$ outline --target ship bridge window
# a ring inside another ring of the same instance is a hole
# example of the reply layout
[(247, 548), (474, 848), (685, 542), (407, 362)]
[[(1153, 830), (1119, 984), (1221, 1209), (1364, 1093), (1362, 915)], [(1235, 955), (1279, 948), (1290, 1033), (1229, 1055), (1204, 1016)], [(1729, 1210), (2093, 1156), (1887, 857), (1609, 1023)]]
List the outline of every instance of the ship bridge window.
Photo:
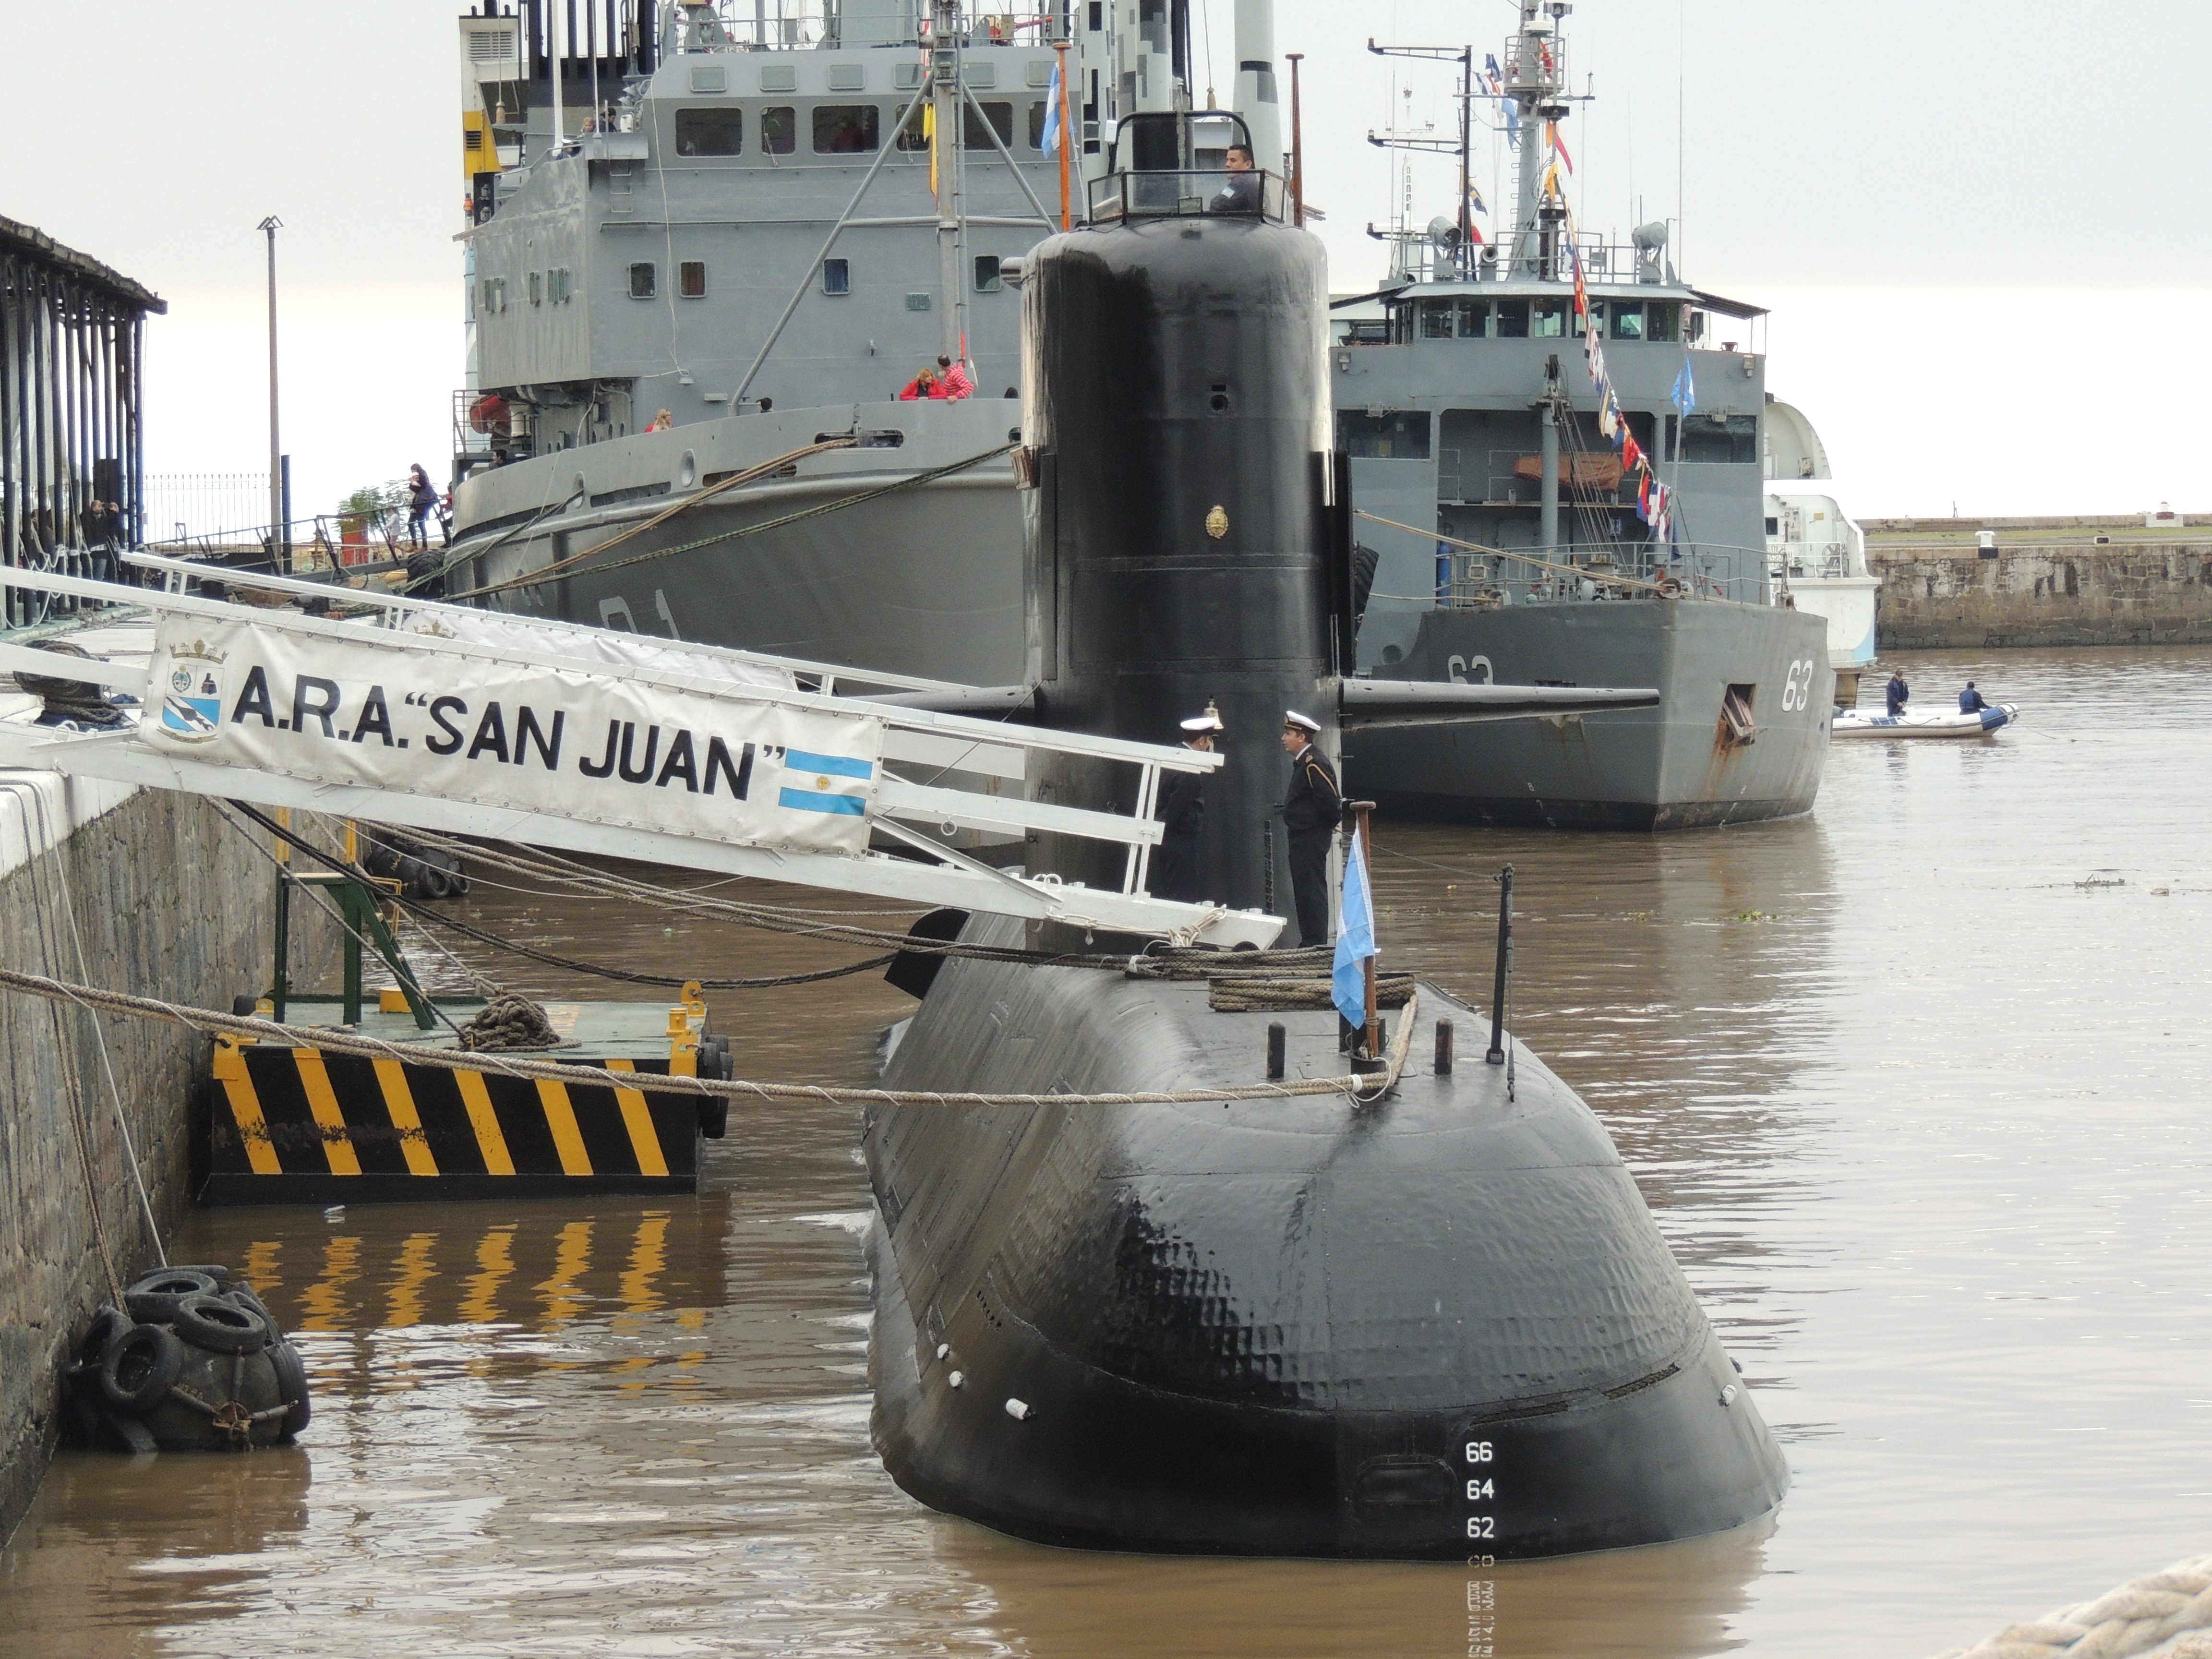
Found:
[(1644, 338), (1644, 306), (1640, 302), (1614, 301), (1608, 307), (1611, 325), (1611, 337), (1616, 340), (1640, 340)]
[(629, 264), (628, 293), (632, 299), (648, 300), (655, 296), (657, 283), (657, 268), (653, 262), (636, 262)]
[(1568, 299), (1540, 299), (1533, 302), (1530, 332), (1534, 337), (1561, 337), (1565, 335), (1566, 318), (1571, 307)]
[[(991, 139), (972, 103), (964, 108), (963, 142), (968, 148), (988, 154), (994, 153)], [(981, 106), (988, 117), (990, 128), (995, 131), (1000, 143), (1011, 146), (1013, 134), (1013, 106), (1011, 102), (990, 101)]]
[(722, 106), (679, 109), (675, 115), (676, 150), (679, 156), (735, 156), (742, 152), (743, 109)]
[(1428, 459), (1431, 453), (1431, 416), (1425, 410), (1390, 410), (1373, 411), (1340, 410), (1337, 416), (1337, 445), (1352, 458)]
[(850, 293), (849, 262), (844, 258), (826, 258), (823, 263), (823, 292), (829, 295), (845, 295)]
[(764, 107), (760, 113), (760, 144), (763, 153), (769, 155), (790, 155), (795, 152), (796, 120), (794, 107), (787, 106)]
[(1529, 332), (1530, 308), (1528, 301), (1507, 299), (1498, 301), (1496, 307), (1496, 332), (1498, 337), (1527, 337)]
[(1682, 459), (1690, 462), (1734, 464), (1756, 464), (1759, 459), (1757, 417), (1751, 415), (1700, 414), (1685, 422), (1681, 428)]
[(1680, 338), (1680, 307), (1678, 303), (1653, 301), (1645, 305), (1645, 339), (1656, 342), (1674, 342)]
[(894, 144), (896, 149), (902, 152), (926, 151), (929, 147), (929, 138), (924, 125), (925, 107), (918, 103), (912, 110), (904, 124), (896, 136)]
[(1453, 338), (1455, 302), (1448, 300), (1422, 301), (1419, 308), (1420, 336), (1424, 338)]
[(1487, 301), (1462, 300), (1456, 303), (1457, 332), (1460, 337), (1484, 337), (1487, 332), (1490, 306)]
[(703, 261), (682, 261), (678, 266), (678, 293), (682, 297), (690, 298), (703, 297), (707, 291), (707, 277), (706, 266)]
[(1032, 101), (1027, 105), (1027, 146), (1033, 150), (1042, 150), (1046, 105), (1041, 101)]
[(974, 276), (975, 290), (979, 292), (996, 292), (1002, 289), (1001, 257), (994, 255), (978, 255), (974, 258)]
[(872, 105), (821, 105), (811, 111), (813, 150), (818, 154), (863, 154), (874, 152), (879, 146), (878, 127), (879, 110)]

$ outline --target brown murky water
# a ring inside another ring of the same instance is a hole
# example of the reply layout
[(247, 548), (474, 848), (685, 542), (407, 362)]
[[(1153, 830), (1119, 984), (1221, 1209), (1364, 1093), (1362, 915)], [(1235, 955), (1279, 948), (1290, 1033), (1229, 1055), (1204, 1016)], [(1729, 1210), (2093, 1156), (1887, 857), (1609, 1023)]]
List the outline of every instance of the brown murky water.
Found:
[[(1796, 1486), (1770, 1527), (1689, 1544), (1493, 1570), (1141, 1559), (1038, 1549), (924, 1510), (891, 1486), (869, 1449), (863, 1365), (868, 1308), (855, 1232), (866, 1199), (849, 1114), (784, 1108), (735, 1121), (696, 1199), (196, 1213), (176, 1253), (242, 1263), (308, 1352), (317, 1419), (297, 1449), (240, 1458), (64, 1455), (0, 1562), (0, 1650), (26, 1658), (261, 1653), (485, 1656), (817, 1654), (1620, 1656), (1925, 1654), (2212, 1545), (2212, 1140), (2205, 1131), (2212, 740), (2201, 720), (2212, 653), (2112, 650), (1905, 659), (1928, 702), (1971, 672), (2028, 716), (1994, 744), (1839, 746), (1814, 816), (1785, 824), (1650, 840), (1382, 829), (1385, 951), (1464, 990), (1487, 983), (1496, 865), (1520, 872), (1519, 1030), (1603, 1115), (1790, 1456)], [(815, 947), (480, 887), (466, 913), (559, 951), (716, 973), (774, 971), (836, 959)], [(873, 978), (720, 1001), (752, 1075), (850, 1081), (869, 1072), (876, 1030), (909, 1006)], [(526, 989), (603, 993), (472, 949), (467, 954)]]

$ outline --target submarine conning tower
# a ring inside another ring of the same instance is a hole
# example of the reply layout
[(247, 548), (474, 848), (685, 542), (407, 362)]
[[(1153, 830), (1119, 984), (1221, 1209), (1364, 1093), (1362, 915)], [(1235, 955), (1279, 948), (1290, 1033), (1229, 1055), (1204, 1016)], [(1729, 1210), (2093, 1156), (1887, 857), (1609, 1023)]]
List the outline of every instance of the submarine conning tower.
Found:
[[(1332, 459), (1326, 367), (1327, 258), (1319, 240), (1285, 222), (1282, 180), (1266, 173), (1224, 174), (1222, 153), (1248, 138), (1233, 114), (1134, 115), (1120, 124), (1112, 171), (1091, 185), (1090, 223), (1043, 241), (1024, 263), (1024, 424), (1030, 672), (1041, 721), (1057, 728), (1155, 741), (1171, 741), (1178, 721), (1214, 703), (1227, 726), (1225, 768), (1207, 778), (1199, 892), (1233, 908), (1288, 907), (1286, 850), (1276, 835), (1273, 883), (1262, 863), (1269, 820), (1288, 781), (1275, 738), (1288, 707), (1321, 721), (1322, 750), (1337, 759), (1337, 673), (1349, 635), (1348, 522)], [(1082, 806), (1127, 805), (1135, 775), (1091, 768), (1048, 773), (1037, 781), (1042, 798)], [(1034, 847), (1033, 864), (1093, 884), (1120, 885), (1111, 850), (1047, 835)]]

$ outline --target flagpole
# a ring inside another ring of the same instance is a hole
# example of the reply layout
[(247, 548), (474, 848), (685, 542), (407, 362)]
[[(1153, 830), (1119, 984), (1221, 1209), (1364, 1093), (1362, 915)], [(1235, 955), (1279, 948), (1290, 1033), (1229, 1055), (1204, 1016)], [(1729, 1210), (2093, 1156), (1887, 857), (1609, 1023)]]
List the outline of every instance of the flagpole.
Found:
[[(1379, 1030), (1377, 1000), (1376, 954), (1371, 953), (1363, 959), (1364, 993), (1364, 1037), (1366, 1057), (1371, 1060), (1382, 1058), (1382, 1046)], [(1370, 819), (1376, 804), (1369, 800), (1346, 803), (1356, 817), (1356, 831), (1366, 884), (1366, 901), (1371, 927), (1374, 913)], [(1375, 945), (1379, 953), (1379, 939)]]
[(1061, 218), (1060, 228), (1065, 232), (1071, 228), (1071, 170), (1069, 152), (1072, 136), (1072, 125), (1070, 111), (1070, 87), (1066, 70), (1068, 43), (1065, 39), (1054, 43), (1057, 53), (1060, 86), (1059, 109), (1059, 153)]

